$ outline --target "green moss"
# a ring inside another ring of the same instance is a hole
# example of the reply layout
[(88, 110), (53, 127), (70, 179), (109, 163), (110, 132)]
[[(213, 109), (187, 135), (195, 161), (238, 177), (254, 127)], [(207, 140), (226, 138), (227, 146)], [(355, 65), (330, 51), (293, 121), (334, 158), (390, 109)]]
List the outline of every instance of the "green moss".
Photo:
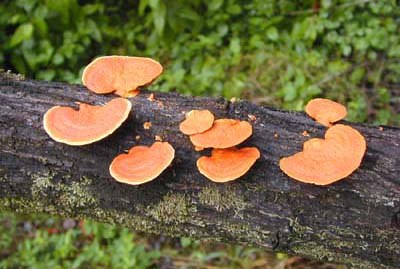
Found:
[[(368, 235), (356, 233), (350, 229), (342, 229), (332, 226), (326, 227), (326, 230), (315, 234), (310, 227), (300, 224), (296, 218), (289, 221), (292, 228), (291, 242), (300, 242), (290, 246), (291, 254), (294, 254), (320, 260), (333, 261), (337, 263), (346, 264), (358, 268), (381, 268), (373, 262), (361, 259), (353, 255), (360, 252), (353, 250), (358, 249), (367, 249), (371, 247), (368, 243), (368, 237), (379, 237), (381, 242), (385, 242), (383, 245), (385, 249), (389, 249), (391, 252), (396, 253), (396, 249), (400, 249), (397, 240), (391, 240), (387, 235), (387, 231), (380, 234), (376, 231)], [(332, 232), (337, 235), (341, 240), (332, 238)], [(384, 251), (379, 245), (375, 250), (375, 252)], [(379, 239), (373, 238), (369, 238), (372, 241), (376, 241)], [(340, 252), (335, 252), (336, 249), (341, 250)]]
[(54, 175), (50, 173), (44, 173), (32, 175), (33, 181), (31, 189), (33, 200), (44, 202), (46, 201), (49, 192), (53, 193), (52, 199), (56, 199), (58, 201), (56, 203), (61, 205), (64, 210), (74, 210), (78, 208), (85, 207), (91, 207), (96, 205), (97, 201), (95, 197), (91, 194), (88, 188), (91, 182), (90, 178), (84, 177), (79, 181), (74, 181), (70, 184), (53, 183), (53, 179)]
[(31, 189), (31, 193), (34, 199), (43, 197), (47, 196), (46, 194), (50, 189), (54, 187), (54, 184), (52, 183), (53, 175), (50, 173), (42, 173), (38, 174), (30, 175), (33, 180), (33, 183)]
[(229, 235), (236, 239), (234, 240), (245, 242), (249, 242), (255, 244), (262, 244), (271, 240), (267, 240), (269, 239), (271, 235), (271, 231), (261, 229), (261, 227), (252, 225), (248, 223), (221, 223), (220, 226), (225, 228), (229, 233)]
[[(119, 211), (112, 209), (106, 210), (98, 207), (93, 209), (93, 210), (89, 212), (93, 219), (100, 220), (109, 223), (117, 224), (121, 224), (125, 227), (134, 229), (136, 230), (151, 231), (154, 224), (149, 221), (147, 217), (139, 216), (129, 213), (130, 212)], [(87, 218), (87, 215), (82, 215), (83, 218)]]
[(136, 230), (142, 231), (147, 233), (162, 234), (173, 237), (180, 236), (189, 236), (195, 238), (205, 238), (210, 236), (208, 230), (200, 227), (193, 229), (193, 225), (197, 225), (194, 220), (187, 217), (179, 219), (181, 220), (190, 221), (190, 223), (180, 223), (171, 217), (169, 217), (170, 221), (167, 225), (161, 220), (156, 220), (153, 216), (140, 212), (148, 209), (144, 208), (134, 210), (141, 213), (136, 214), (133, 212), (127, 212), (111, 209), (95, 208), (89, 212), (85, 212), (82, 217), (85, 218), (91, 217), (96, 220), (117, 224)]
[(0, 198), (0, 210), (5, 211), (12, 211), (18, 213), (32, 213), (43, 212), (51, 214), (58, 214), (60, 215), (58, 211), (55, 207), (54, 205), (48, 204), (42, 201), (35, 200), (22, 198), (7, 197), (5, 198)]
[[(167, 194), (162, 201), (152, 206), (145, 207), (137, 206), (134, 210), (149, 212), (144, 215), (141, 213), (136, 215), (132, 212), (122, 212), (111, 209), (105, 209), (98, 206), (98, 201), (91, 193), (88, 187), (91, 185), (91, 179), (84, 177), (79, 181), (73, 181), (69, 184), (55, 183), (54, 180), (55, 175), (51, 171), (28, 175), (34, 180), (31, 189), (32, 198), (16, 198), (10, 197), (4, 198), (0, 198), (0, 209), (9, 211), (34, 213), (35, 212), (40, 212), (67, 217), (74, 217), (91, 218), (101, 221), (118, 224), (137, 230), (153, 233), (163, 233), (175, 236), (185, 231), (185, 227), (179, 227), (179, 224), (188, 221), (192, 213), (196, 212), (196, 207), (186, 195), (180, 194)], [(82, 212), (81, 208), (90, 209)], [(191, 224), (196, 223), (191, 218)], [(165, 223), (170, 224), (166, 226)]]
[(301, 237), (304, 234), (308, 232), (312, 232), (312, 228), (311, 227), (300, 224), (297, 218), (297, 217), (293, 219), (289, 219), (289, 225), (292, 229), (294, 234), (296, 234), (297, 237)]
[(91, 194), (88, 190), (87, 187), (88, 181), (83, 181), (85, 182), (73, 182), (70, 186), (66, 186), (59, 198), (59, 200), (61, 204), (68, 208), (90, 207), (96, 205), (97, 201)]
[(53, 181), (54, 175), (50, 172), (43, 172), (41, 173), (33, 174), (29, 175), (33, 180), (31, 191), (32, 198), (16, 198), (10, 197), (2, 198), (2, 203), (0, 208), (6, 210), (13, 210), (17, 212), (43, 212), (51, 214), (68, 215), (79, 208), (86, 207), (92, 207), (97, 205), (97, 201), (87, 188), (92, 183), (90, 179), (83, 177), (79, 182), (75, 181), (70, 184), (54, 183)]
[(196, 208), (187, 196), (183, 194), (171, 194), (171, 193), (164, 196), (163, 200), (156, 205), (147, 207), (147, 214), (156, 220), (161, 222), (168, 223), (183, 223), (187, 221), (192, 213), (196, 212)]
[(292, 250), (294, 254), (305, 257), (310, 257), (314, 259), (323, 260), (331, 262), (333, 261), (336, 263), (346, 264), (356, 268), (367, 268), (365, 269), (374, 268), (380, 268), (380, 267), (370, 262), (356, 258), (349, 254), (344, 254), (340, 252), (337, 253), (331, 250), (333, 249), (328, 249), (321, 245), (311, 241), (309, 242), (304, 242), (303, 240), (302, 244), (297, 245), (292, 247), (291, 251)]
[(198, 193), (198, 197), (200, 202), (205, 205), (213, 208), (220, 212), (231, 209), (235, 211), (236, 215), (247, 207), (247, 204), (242, 196), (239, 195), (233, 188), (227, 187), (221, 190), (217, 188), (213, 187), (205, 187)]

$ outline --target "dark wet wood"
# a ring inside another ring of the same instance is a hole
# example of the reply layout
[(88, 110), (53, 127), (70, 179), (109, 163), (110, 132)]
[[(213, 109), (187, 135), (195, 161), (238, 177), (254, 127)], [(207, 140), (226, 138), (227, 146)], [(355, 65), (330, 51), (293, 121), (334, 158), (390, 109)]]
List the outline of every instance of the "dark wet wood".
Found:
[[(45, 112), (54, 105), (75, 106), (74, 102), (103, 104), (114, 97), (96, 95), (77, 85), (26, 80), (10, 75), (2, 74), (0, 80), (0, 209), (21, 212), (44, 212), (65, 216), (86, 218), (115, 223), (143, 231), (248, 244), (316, 259), (348, 264), (363, 268), (397, 268), (400, 263), (400, 128), (384, 126), (382, 130), (375, 126), (347, 123), (360, 131), (367, 139), (368, 149), (361, 167), (347, 179), (325, 187), (304, 184), (291, 180), (280, 171), (278, 164), (280, 157), (290, 155), (300, 150), (304, 141), (310, 138), (302, 135), (304, 129), (313, 137), (322, 137), (326, 129), (300, 112), (292, 112), (257, 106), (247, 102), (231, 103), (221, 98), (186, 97), (178, 94), (155, 93), (155, 102), (148, 101), (149, 91), (131, 99), (133, 107), (130, 117), (117, 132), (104, 140), (91, 145), (75, 147), (54, 142), (46, 134), (42, 126), (42, 119)], [(225, 117), (247, 120), (249, 113), (257, 118), (253, 123), (254, 134), (244, 145), (258, 146), (263, 156), (246, 176), (239, 180), (228, 184), (218, 184), (210, 182), (197, 171), (195, 163), (200, 156), (208, 152), (195, 152), (188, 138), (179, 132), (178, 125), (184, 118), (184, 112), (199, 108), (211, 110), (218, 118)], [(131, 186), (118, 183), (111, 178), (108, 172), (109, 163), (118, 154), (137, 144), (151, 145), (156, 134), (176, 147), (176, 157), (172, 166), (156, 180), (141, 186)], [(149, 120), (152, 124), (151, 130), (145, 130), (142, 124)], [(141, 136), (137, 142), (135, 136)]]

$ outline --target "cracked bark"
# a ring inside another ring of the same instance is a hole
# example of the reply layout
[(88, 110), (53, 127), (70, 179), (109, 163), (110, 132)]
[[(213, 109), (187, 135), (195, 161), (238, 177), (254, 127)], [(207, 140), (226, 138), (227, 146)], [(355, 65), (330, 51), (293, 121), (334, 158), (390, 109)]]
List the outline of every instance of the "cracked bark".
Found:
[[(42, 126), (42, 117), (46, 110), (55, 105), (73, 106), (76, 101), (94, 104), (104, 103), (114, 97), (93, 95), (82, 86), (26, 80), (4, 72), (0, 77), (0, 209), (21, 212), (41, 212), (79, 218), (89, 218), (101, 221), (115, 223), (137, 230), (252, 245), (326, 261), (337, 262), (364, 268), (396, 268), (400, 262), (400, 128), (385, 126), (382, 132), (378, 127), (351, 123), (347, 123), (360, 131), (367, 139), (368, 149), (361, 167), (346, 180), (324, 187), (303, 184), (290, 179), (279, 170), (279, 158), (298, 152), (309, 137), (303, 137), (302, 132), (307, 129), (311, 137), (322, 137), (326, 129), (300, 112), (289, 112), (254, 105), (245, 101), (232, 103), (220, 98), (187, 97), (172, 93), (155, 93), (155, 102), (147, 101), (149, 93), (145, 91), (137, 97), (130, 99), (133, 105), (130, 117), (117, 132), (100, 142), (82, 147), (74, 147), (54, 142), (45, 133)], [(250, 113), (258, 119), (253, 123), (254, 135), (243, 145), (253, 145), (260, 149), (262, 156), (249, 173), (240, 180), (227, 184), (212, 183), (199, 174), (194, 163), (203, 153), (195, 152), (188, 138), (179, 132), (178, 126), (185, 116), (183, 112), (199, 108), (211, 110), (218, 118), (225, 117), (247, 120)], [(176, 147), (176, 157), (172, 166), (154, 181), (140, 186), (123, 185), (113, 180), (108, 173), (108, 165), (116, 155), (137, 144), (151, 145), (156, 134)], [(142, 124), (148, 120), (153, 124), (150, 130), (144, 130)], [(138, 141), (134, 140), (137, 135), (142, 138)]]

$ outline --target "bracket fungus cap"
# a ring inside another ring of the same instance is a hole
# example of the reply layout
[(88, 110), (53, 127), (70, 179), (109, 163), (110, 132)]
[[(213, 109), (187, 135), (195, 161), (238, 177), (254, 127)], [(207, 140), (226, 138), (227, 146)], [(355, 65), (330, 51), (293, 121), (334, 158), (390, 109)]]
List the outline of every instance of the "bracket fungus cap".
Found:
[(43, 121), (44, 129), (51, 138), (58, 142), (76, 146), (89, 144), (100, 140), (106, 137), (115, 131), (128, 117), (132, 106), (129, 100), (122, 98), (114, 98), (103, 106), (98, 106), (81, 103), (79, 103), (79, 111), (71, 107), (54, 106), (45, 113)]
[(336, 102), (326, 99), (321, 98), (317, 98), (309, 101), (305, 108), (305, 112), (311, 117), (321, 124), (328, 127), (332, 125), (332, 123), (336, 122), (346, 117), (347, 113), (346, 107)]
[(179, 128), (181, 132), (187, 135), (191, 135), (201, 133), (211, 128), (213, 124), (214, 120), (214, 115), (208, 110), (192, 110), (186, 114), (186, 119), (180, 124)]
[(241, 121), (232, 119), (219, 119), (215, 120), (212, 127), (203, 133), (191, 135), (190, 139), (194, 146), (201, 148), (229, 148), (237, 145), (241, 143), (251, 136), (252, 132), (252, 126), (249, 122), (245, 121)]
[(200, 157), (197, 161), (197, 166), (201, 174), (202, 174), (206, 177), (212, 181), (221, 183), (231, 181), (236, 179), (244, 175), (253, 165), (260, 156), (260, 153), (258, 149), (254, 147), (247, 147), (239, 149), (232, 147), (234, 148), (222, 149), (213, 149), (210, 157), (204, 156)]
[(344, 178), (348, 176), (356, 170), (360, 165), (366, 150), (366, 142), (364, 137), (355, 129), (349, 126), (338, 124), (329, 128), (325, 135), (325, 139), (313, 138), (305, 142), (303, 146), (303, 151), (297, 153), (291, 156), (280, 159), (280, 167), (282, 171), (290, 177), (305, 183), (310, 183), (318, 185), (327, 185)]
[(110, 165), (109, 170), (112, 177), (119, 182), (134, 185), (139, 185), (151, 181), (160, 175), (173, 161), (175, 154), (174, 148), (167, 142), (156, 142), (151, 146), (135, 146), (131, 148), (127, 154), (121, 154), (114, 158), (114, 159)]
[(83, 84), (90, 90), (99, 94), (104, 94), (114, 92), (122, 97), (133, 97), (139, 93), (138, 88), (150, 84), (163, 72), (163, 68), (160, 63), (150, 58), (143, 57), (123, 56), (103, 56), (95, 59), (84, 69), (82, 77)]

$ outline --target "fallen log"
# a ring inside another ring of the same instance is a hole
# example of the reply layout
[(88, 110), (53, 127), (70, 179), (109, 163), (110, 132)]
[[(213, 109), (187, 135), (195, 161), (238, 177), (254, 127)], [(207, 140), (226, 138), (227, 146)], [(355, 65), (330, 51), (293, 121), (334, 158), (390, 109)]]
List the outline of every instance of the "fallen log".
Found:
[[(173, 93), (155, 93), (155, 101), (148, 100), (149, 92), (145, 91), (131, 100), (133, 107), (130, 117), (117, 132), (100, 142), (80, 147), (69, 146), (50, 140), (42, 126), (42, 119), (45, 112), (54, 105), (76, 106), (74, 102), (103, 104), (114, 97), (95, 95), (81, 86), (29, 80), (7, 73), (1, 73), (0, 81), (0, 209), (27, 213), (40, 212), (77, 218), (89, 218), (99, 221), (119, 224), (140, 231), (248, 244), (320, 260), (346, 264), (362, 268), (397, 268), (400, 263), (400, 128), (386, 126), (380, 127), (349, 123), (366, 137), (368, 148), (361, 167), (347, 179), (325, 187), (304, 184), (292, 180), (280, 171), (278, 164), (280, 158), (301, 150), (303, 143), (311, 137), (323, 137), (326, 129), (301, 112), (292, 112), (257, 106), (246, 101), (230, 102), (221, 98), (189, 97)], [(208, 181), (196, 169), (196, 159), (207, 153), (194, 151), (188, 137), (179, 132), (178, 125), (184, 118), (184, 112), (199, 108), (211, 110), (218, 118), (225, 117), (247, 120), (255, 118), (253, 136), (244, 144), (259, 147), (262, 156), (246, 176), (232, 183), (218, 184)], [(108, 171), (109, 164), (116, 155), (137, 144), (150, 145), (157, 134), (176, 148), (176, 157), (172, 166), (157, 179), (141, 186), (124, 185), (112, 179)], [(152, 122), (150, 130), (143, 129), (143, 122)], [(303, 136), (303, 131), (307, 131), (310, 137)]]

